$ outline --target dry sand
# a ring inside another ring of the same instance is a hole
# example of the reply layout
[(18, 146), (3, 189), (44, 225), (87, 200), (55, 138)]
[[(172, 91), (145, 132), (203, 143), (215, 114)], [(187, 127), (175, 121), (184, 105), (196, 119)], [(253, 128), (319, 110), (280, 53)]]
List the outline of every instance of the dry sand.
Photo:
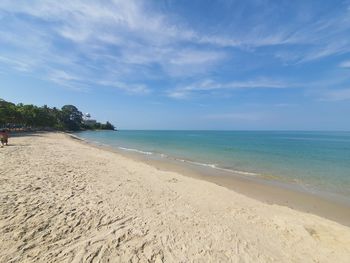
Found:
[(161, 171), (150, 165), (130, 159), (115, 153), (93, 147), (70, 138), (66, 134), (49, 133), (11, 138), (11, 146), (0, 149), (0, 262), (338, 262), (350, 262), (350, 228), (320, 217), (293, 210), (284, 206), (266, 204), (209, 182), (203, 181), (173, 172)]

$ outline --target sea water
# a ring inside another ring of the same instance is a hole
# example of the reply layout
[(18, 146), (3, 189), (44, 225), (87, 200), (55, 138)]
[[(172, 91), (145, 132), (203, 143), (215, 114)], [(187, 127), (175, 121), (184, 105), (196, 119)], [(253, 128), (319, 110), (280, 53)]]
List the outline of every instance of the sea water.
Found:
[(163, 158), (170, 158), (183, 162), (187, 162), (211, 169), (219, 169), (249, 177), (254, 177), (294, 184), (310, 192), (319, 192), (341, 197), (350, 201), (350, 132), (279, 131), (126, 131), (86, 131), (77, 133), (78, 136), (89, 141), (110, 146), (125, 151), (137, 152), (141, 154), (159, 156)]

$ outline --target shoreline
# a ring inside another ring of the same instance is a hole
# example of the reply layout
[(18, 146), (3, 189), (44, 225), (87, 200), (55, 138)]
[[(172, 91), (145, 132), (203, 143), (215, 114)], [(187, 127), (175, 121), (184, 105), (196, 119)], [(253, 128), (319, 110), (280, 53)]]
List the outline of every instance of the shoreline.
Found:
[(194, 164), (181, 162), (174, 159), (160, 158), (153, 158), (145, 154), (135, 152), (127, 151), (110, 146), (101, 144), (97, 142), (90, 142), (72, 133), (64, 133), (71, 138), (94, 147), (116, 153), (128, 158), (145, 163), (154, 167), (159, 170), (175, 172), (185, 176), (210, 182), (246, 196), (268, 204), (285, 206), (295, 210), (320, 216), (337, 222), (346, 226), (350, 227), (350, 204), (337, 198), (331, 198), (330, 196), (313, 193), (299, 189), (293, 185), (275, 180), (268, 180), (263, 178), (243, 176), (237, 173), (215, 169), (208, 167), (202, 167)]
[(101, 147), (94, 146), (63, 133), (39, 133), (11, 138), (9, 146), (1, 149), (0, 167), (0, 181), (2, 186), (0, 190), (0, 262), (210, 262), (348, 262), (350, 255), (350, 228), (334, 221), (313, 214), (301, 212), (281, 205), (268, 204), (210, 182), (160, 168)]

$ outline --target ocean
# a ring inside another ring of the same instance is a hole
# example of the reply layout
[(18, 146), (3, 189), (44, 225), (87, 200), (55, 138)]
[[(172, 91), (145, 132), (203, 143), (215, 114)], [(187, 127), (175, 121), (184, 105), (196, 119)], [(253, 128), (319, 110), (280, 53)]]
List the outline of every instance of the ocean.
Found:
[(319, 193), (343, 199), (350, 202), (350, 132), (283, 131), (144, 131), (123, 130), (118, 132), (112, 131), (87, 131), (76, 133), (77, 136), (90, 142), (109, 146), (122, 151), (134, 152), (152, 157), (176, 160), (180, 162), (185, 162), (215, 170), (221, 170), (253, 178), (257, 178), (280, 182), (298, 187), (309, 192)]

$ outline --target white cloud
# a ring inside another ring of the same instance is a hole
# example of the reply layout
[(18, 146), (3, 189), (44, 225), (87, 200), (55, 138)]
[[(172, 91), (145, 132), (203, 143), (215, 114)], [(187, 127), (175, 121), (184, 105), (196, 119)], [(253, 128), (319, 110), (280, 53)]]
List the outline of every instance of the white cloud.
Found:
[(90, 86), (87, 80), (81, 78), (71, 73), (64, 70), (58, 69), (49, 69), (43, 79), (50, 81), (63, 87), (78, 91), (86, 91)]
[(350, 40), (340, 41), (336, 42), (330, 42), (326, 43), (322, 46), (319, 46), (315, 47), (305, 55), (301, 58), (302, 54), (299, 58), (298, 63), (301, 63), (315, 60), (327, 57), (334, 55), (337, 55), (346, 53), (350, 51)]
[[(242, 29), (229, 25), (224, 30), (212, 31), (196, 30), (180, 17), (173, 21), (171, 15), (154, 10), (148, 1), (117, 0), (109, 1), (77, 0), (65, 1), (51, 1), (41, 0), (25, 1), (1, 0), (0, 5), (0, 44), (6, 48), (7, 55), (0, 58), (0, 62), (22, 71), (40, 71), (49, 80), (59, 84), (66, 85), (78, 84), (88, 86), (92, 83), (97, 83), (96, 79), (103, 79), (113, 87), (134, 94), (147, 94), (151, 89), (139, 83), (152, 78), (172, 78), (181, 79), (207, 77), (223, 63), (233, 58), (232, 50), (236, 50), (253, 52), (260, 47), (276, 46), (272, 54), (282, 60), (304, 62), (350, 51), (350, 43), (345, 33), (350, 29), (349, 10), (331, 18), (327, 17), (304, 25), (299, 23), (271, 28), (270, 24), (275, 21), (269, 19), (270, 13), (261, 11), (260, 20), (252, 16), (248, 19), (253, 25)], [(167, 95), (174, 98), (185, 98), (196, 92), (253, 88), (285, 88), (290, 86), (282, 82), (265, 79), (219, 83), (209, 80), (169, 90)], [(57, 73), (62, 69), (79, 79), (71, 79), (66, 75)], [(270, 23), (262, 24), (258, 21), (268, 21)]]
[(151, 89), (146, 86), (147, 85), (139, 84), (132, 84), (134, 83), (129, 84), (118, 81), (97, 81), (96, 83), (101, 85), (118, 89), (125, 91), (130, 94), (140, 95), (147, 94), (151, 93)]
[[(89, 72), (87, 68), (97, 66), (105, 69), (105, 74), (100, 78), (106, 78), (106, 75), (117, 75), (125, 80), (133, 75), (142, 75), (149, 76), (149, 68), (155, 65), (159, 66), (161, 71), (158, 77), (165, 74), (174, 77), (189, 76), (206, 73), (215, 65), (225, 58), (226, 54), (222, 51), (218, 51), (205, 48), (192, 48), (179, 45), (183, 41), (195, 41), (197, 33), (191, 30), (172, 23), (163, 14), (154, 12), (141, 1), (121, 1), (117, 0), (110, 2), (84, 1), (74, 0), (67, 2), (61, 2), (37, 1), (16, 3), (4, 0), (0, 4), (0, 9), (7, 14), (24, 14), (36, 19), (37, 23), (28, 23), (24, 20), (15, 16), (11, 16), (12, 21), (8, 21), (10, 27), (2, 30), (0, 25), (1, 42), (11, 47), (14, 60), (20, 60), (26, 53), (26, 61), (32, 60), (37, 62), (30, 69), (40, 68), (44, 71), (57, 66), (71, 67), (72, 72), (78, 75), (89, 76), (97, 71)], [(58, 45), (63, 42), (71, 48), (61, 49)], [(22, 34), (24, 41), (17, 36)]]
[(180, 86), (174, 89), (168, 90), (167, 95), (172, 98), (182, 99), (187, 98), (196, 93), (206, 93), (214, 91), (225, 91), (229, 90), (250, 89), (280, 89), (294, 87), (298, 86), (298, 84), (290, 84), (280, 81), (264, 78), (259, 79), (243, 81), (235, 81), (224, 83), (214, 81), (210, 79), (194, 83), (188, 85)]
[(53, 70), (49, 75), (52, 80), (57, 81), (55, 80), (71, 81), (75, 81), (82, 80), (76, 76), (73, 75), (66, 72), (67, 71), (59, 70)]
[(69, 88), (80, 91), (83, 91), (98, 85), (111, 88), (117, 89), (123, 91), (128, 94), (133, 95), (143, 95), (151, 93), (152, 91), (150, 88), (143, 84), (135, 83), (126, 83), (121, 81), (113, 80), (110, 78), (106, 78), (109, 80), (100, 80), (93, 77), (86, 77), (82, 78), (72, 73), (62, 70), (51, 69), (47, 73), (46, 79), (57, 84), (64, 87)]
[(350, 100), (350, 88), (348, 89), (342, 89), (327, 91), (322, 94), (321, 100), (326, 101), (339, 101)]
[(0, 62), (2, 62), (11, 66), (17, 70), (27, 72), (25, 71), (30, 71), (30, 70), (32, 66), (25, 62), (11, 58), (2, 56), (0, 56)]
[(167, 96), (171, 98), (178, 99), (184, 99), (188, 98), (190, 94), (188, 94), (190, 93), (185, 91), (179, 90), (171, 90), (167, 92)]
[(350, 68), (350, 60), (348, 61), (344, 61), (338, 66), (345, 68)]
[(200, 64), (202, 65), (208, 63), (215, 62), (224, 58), (225, 57), (224, 53), (220, 52), (209, 51), (193, 50), (182, 50), (176, 54), (175, 55), (175, 56), (171, 58), (169, 62), (172, 64), (177, 65), (189, 65)]
[(277, 52), (276, 56), (283, 59), (295, 61), (298, 63), (302, 63), (317, 60), (334, 55), (338, 55), (350, 52), (350, 40), (349, 36), (350, 26), (350, 13), (349, 9), (343, 9), (342, 11), (335, 13), (330, 13), (324, 16), (316, 17), (316, 19), (309, 23), (301, 26), (299, 29), (289, 32), (289, 36), (286, 42), (289, 44), (294, 44), (297, 48), (290, 47), (285, 50)]

